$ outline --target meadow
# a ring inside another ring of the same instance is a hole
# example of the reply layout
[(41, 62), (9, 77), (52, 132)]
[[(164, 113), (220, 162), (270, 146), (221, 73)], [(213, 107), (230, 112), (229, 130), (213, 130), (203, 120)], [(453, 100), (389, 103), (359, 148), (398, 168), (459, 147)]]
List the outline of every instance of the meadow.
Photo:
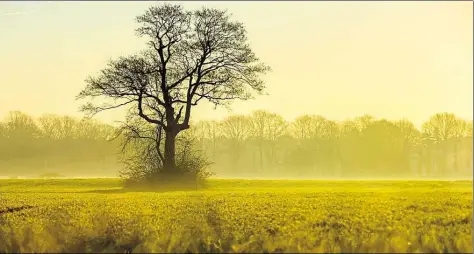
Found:
[(49, 179), (45, 180), (5, 179), (0, 181), (0, 252), (211, 252), (376, 252), (408, 252), (437, 253), (441, 252), (472, 253), (472, 181), (326, 181), (254, 180), (210, 180), (206, 189), (190, 191), (122, 191), (119, 179)]

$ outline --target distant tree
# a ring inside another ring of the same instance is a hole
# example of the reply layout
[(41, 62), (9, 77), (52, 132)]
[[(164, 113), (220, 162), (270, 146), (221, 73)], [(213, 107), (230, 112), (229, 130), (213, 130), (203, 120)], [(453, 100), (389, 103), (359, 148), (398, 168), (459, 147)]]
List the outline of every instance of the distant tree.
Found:
[[(417, 173), (421, 174), (421, 163), (422, 141), (421, 132), (417, 129), (413, 123), (406, 119), (401, 119), (392, 123), (398, 127), (401, 132), (403, 136), (403, 158), (401, 158), (401, 163), (402, 167), (409, 168), (415, 168)], [(414, 163), (418, 163), (415, 166)]]
[(403, 163), (403, 154), (404, 136), (400, 128), (399, 128), (394, 124), (384, 119), (374, 121), (366, 127), (363, 131), (361, 139), (363, 154), (360, 159), (362, 160), (367, 176), (381, 175), (394, 176), (399, 176), (402, 172), (405, 176), (407, 169)]
[(429, 138), (435, 142), (441, 142), (452, 138), (456, 138), (462, 136), (465, 131), (467, 126), (465, 122), (458, 118), (454, 114), (448, 113), (439, 113), (434, 115), (426, 122), (422, 126), (422, 130), (425, 135)]
[(14, 158), (20, 158), (25, 156), (29, 156), (35, 153), (37, 149), (35, 140), (39, 138), (40, 134), (40, 131), (36, 123), (32, 117), (19, 111), (13, 111), (8, 113), (4, 120), (3, 127), (3, 136), (7, 139), (8, 145), (7, 149), (3, 152), (5, 157)]
[(298, 139), (302, 139), (321, 138), (328, 135), (327, 131), (326, 124), (328, 124), (327, 119), (321, 116), (317, 115), (304, 115), (295, 119), (291, 126), (292, 131), (291, 132), (294, 137)]
[(468, 170), (469, 173), (472, 173), (473, 165), (473, 141), (472, 143), (473, 137), (473, 121), (471, 120), (472, 121), (468, 121), (466, 128), (466, 136), (462, 139), (461, 144), (461, 150), (462, 157), (460, 158), (460, 162), (463, 168)]
[[(447, 173), (448, 165), (448, 160), (450, 152), (454, 153), (454, 157), (457, 157), (457, 144), (460, 138), (467, 135), (468, 130), (468, 126), (467, 122), (455, 116), (453, 113), (439, 113), (434, 115), (426, 122), (422, 126), (422, 132), (426, 142), (428, 143), (428, 149), (432, 149), (436, 156), (434, 158), (430, 158), (438, 168), (438, 174), (444, 175)], [(457, 164), (453, 166), (457, 169)], [(430, 157), (433, 156), (429, 153)]]
[(6, 151), (8, 150), (7, 143), (7, 132), (6, 127), (4, 123), (0, 121), (0, 160), (4, 159), (5, 156), (6, 158)]
[(238, 167), (239, 161), (242, 155), (244, 146), (248, 140), (251, 134), (250, 122), (249, 117), (241, 115), (234, 115), (226, 118), (222, 121), (220, 126), (224, 140), (227, 144), (227, 150), (230, 156), (230, 160), (232, 167), (234, 170)]
[(127, 105), (133, 107), (137, 115), (143, 120), (164, 130), (164, 170), (171, 172), (176, 172), (175, 152), (177, 135), (190, 127), (191, 109), (203, 99), (217, 105), (226, 104), (235, 99), (247, 99), (252, 97), (252, 92), (260, 92), (265, 88), (258, 75), (267, 72), (268, 67), (261, 63), (249, 47), (243, 23), (232, 21), (226, 11), (204, 7), (195, 11), (185, 11), (180, 5), (162, 4), (163, 5), (150, 7), (146, 13), (136, 18), (140, 26), (137, 30), (138, 35), (148, 39), (148, 48), (139, 54), (128, 57), (122, 57), (110, 63), (99, 75), (86, 80), (87, 85), (77, 98), (92, 98), (99, 97), (112, 99), (112, 102), (99, 105), (88, 103), (82, 109), (87, 112), (94, 113)]
[(42, 137), (48, 138), (51, 139), (60, 139), (61, 137), (61, 131), (60, 129), (62, 124), (60, 116), (52, 114), (46, 114), (44, 115), (43, 115), (37, 119), (38, 125), (40, 129)]
[(357, 116), (354, 120), (354, 124), (356, 128), (359, 132), (361, 132), (377, 119), (374, 117), (368, 114), (365, 114), (365, 115), (358, 117)]
[(323, 173), (329, 176), (339, 176), (341, 173), (341, 164), (339, 160), (339, 149), (340, 131), (339, 126), (337, 122), (332, 120), (326, 120), (325, 125), (325, 134), (320, 140), (320, 156), (321, 154), (320, 162), (320, 166)]
[[(8, 174), (13, 171), (15, 175), (32, 174), (38, 175), (43, 172), (59, 172), (69, 175), (95, 173), (111, 175), (116, 174), (112, 171), (116, 168), (116, 153), (118, 144), (114, 141), (110, 141), (115, 131), (115, 127), (90, 119), (80, 119), (73, 117), (48, 114), (35, 118), (21, 112), (15, 111), (9, 113), (0, 123), (0, 172)], [(108, 168), (108, 173), (99, 170)]]
[(19, 111), (11, 111), (7, 116), (4, 121), (4, 129), (7, 137), (11, 138), (24, 139), (29, 139), (38, 137), (40, 133), (39, 129), (36, 123), (32, 117)]
[(465, 133), (466, 137), (473, 137), (473, 122), (472, 120), (468, 122), (466, 126), (466, 130)]
[(217, 141), (218, 139), (222, 134), (219, 127), (219, 122), (215, 120), (211, 120), (209, 121), (205, 121), (201, 122), (201, 127), (204, 131), (204, 135), (209, 142), (211, 143), (212, 151), (212, 157), (214, 162), (216, 161), (217, 145)]
[(328, 148), (330, 136), (334, 134), (334, 123), (319, 115), (304, 115), (295, 119), (295, 120), (290, 126), (290, 133), (298, 142), (297, 150), (294, 151), (292, 157), (293, 164), (298, 167), (302, 168), (306, 168), (314, 173), (316, 171), (323, 172), (322, 166), (323, 160), (327, 160), (329, 158), (322, 158), (328, 154), (328, 152), (324, 150)]
[(357, 162), (358, 157), (360, 152), (359, 145), (359, 130), (357, 129), (355, 121), (347, 119), (339, 123), (339, 129), (338, 150), (339, 160), (341, 167), (341, 174), (347, 176), (353, 172), (357, 172), (359, 166)]
[[(433, 116), (418, 129), (410, 121), (403, 119), (395, 121), (377, 120), (371, 117), (360, 117), (340, 122), (332, 121), (319, 116), (302, 116), (289, 123), (289, 128), (285, 128), (286, 123), (281, 116), (264, 111), (257, 111), (247, 116), (241, 115), (230, 116), (221, 121), (201, 121), (190, 124), (190, 128), (176, 138), (177, 166), (205, 176), (208, 172), (204, 170), (192, 171), (195, 167), (208, 165), (206, 158), (213, 158), (212, 170), (221, 175), (231, 174), (244, 176), (249, 174), (283, 176), (324, 177), (328, 176), (357, 177), (378, 176), (382, 177), (419, 176), (465, 177), (472, 176), (472, 136), (473, 122), (462, 119), (452, 114), (441, 113)], [(53, 115), (44, 115), (36, 119), (20, 112), (11, 112), (0, 123), (0, 171), (6, 175), (39, 174), (49, 172), (58, 172), (65, 175), (95, 173), (100, 168), (109, 167), (108, 174), (115, 174), (117, 149), (121, 145), (128, 144), (126, 149), (119, 153), (129, 174), (153, 176), (156, 169), (161, 167), (164, 147), (156, 142), (164, 142), (164, 130), (143, 120), (134, 111), (128, 114), (118, 134), (116, 127), (95, 120)], [(264, 164), (263, 170), (251, 169), (259, 164), (259, 140), (262, 145)], [(201, 149), (207, 156), (200, 156)]]
[(193, 136), (194, 135), (196, 136), (195, 140), (197, 140), (201, 147), (209, 156), (215, 164), (216, 160), (218, 146), (218, 142), (221, 135), (220, 131), (219, 122), (215, 120), (203, 120), (196, 122), (190, 129), (194, 130)]
[(251, 132), (251, 136), (253, 140), (257, 147), (259, 156), (259, 166), (261, 171), (263, 167), (264, 157), (264, 153), (267, 153), (268, 160), (270, 163), (270, 168), (275, 163), (273, 163), (275, 155), (276, 142), (280, 137), (284, 135), (287, 127), (286, 121), (279, 115), (262, 110), (258, 110), (253, 112), (249, 119), (250, 123)]
[(403, 135), (406, 142), (408, 146), (412, 147), (418, 145), (420, 141), (421, 135), (420, 131), (417, 129), (413, 123), (406, 119), (402, 119), (394, 122), (392, 123), (399, 128)]
[(116, 128), (110, 125), (102, 123), (98, 121), (85, 118), (87, 119), (82, 119), (76, 122), (74, 133), (74, 137), (80, 139), (104, 140), (112, 140), (115, 136)]

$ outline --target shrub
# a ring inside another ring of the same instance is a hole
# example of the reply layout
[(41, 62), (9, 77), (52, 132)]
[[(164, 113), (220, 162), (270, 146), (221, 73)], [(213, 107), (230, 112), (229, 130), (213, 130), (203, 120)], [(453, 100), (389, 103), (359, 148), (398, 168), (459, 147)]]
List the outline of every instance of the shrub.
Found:
[(201, 150), (197, 149), (192, 138), (185, 136), (177, 140), (176, 161), (176, 169), (172, 172), (164, 171), (162, 161), (160, 157), (155, 143), (140, 140), (125, 154), (122, 161), (125, 166), (120, 172), (124, 187), (131, 188), (157, 188), (155, 187), (165, 188), (194, 189), (206, 186), (204, 181), (215, 174), (206, 170), (210, 163), (207, 158), (204, 157)]

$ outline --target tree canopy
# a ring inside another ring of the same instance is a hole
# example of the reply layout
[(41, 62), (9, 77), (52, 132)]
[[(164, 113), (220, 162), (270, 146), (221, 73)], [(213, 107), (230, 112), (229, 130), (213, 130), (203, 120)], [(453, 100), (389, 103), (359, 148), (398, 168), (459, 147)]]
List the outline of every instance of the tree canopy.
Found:
[(232, 20), (227, 11), (204, 7), (194, 11), (184, 10), (180, 5), (168, 4), (161, 4), (150, 8), (142, 15), (137, 17), (138, 28), (136, 29), (137, 35), (147, 40), (147, 48), (139, 53), (112, 61), (98, 75), (88, 78), (86, 87), (80, 93), (78, 98), (91, 98), (102, 97), (106, 102), (99, 105), (88, 102), (81, 109), (92, 114), (102, 111), (129, 105), (131, 112), (147, 122), (163, 129), (165, 133), (165, 149), (163, 158), (167, 167), (174, 168), (175, 152), (175, 137), (182, 131), (188, 129), (192, 108), (204, 99), (216, 105), (226, 104), (235, 99), (250, 99), (253, 94), (262, 92), (265, 86), (259, 76), (270, 69), (260, 61), (250, 47), (243, 23)]

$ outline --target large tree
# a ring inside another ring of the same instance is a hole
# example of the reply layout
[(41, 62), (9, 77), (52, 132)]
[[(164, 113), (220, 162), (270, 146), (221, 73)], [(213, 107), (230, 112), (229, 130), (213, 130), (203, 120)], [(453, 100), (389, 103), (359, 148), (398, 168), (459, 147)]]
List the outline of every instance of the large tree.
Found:
[(232, 20), (226, 11), (204, 7), (195, 11), (186, 11), (180, 5), (163, 4), (151, 7), (142, 15), (137, 17), (138, 26), (137, 35), (147, 38), (147, 48), (138, 54), (111, 61), (101, 73), (86, 80), (87, 85), (80, 93), (78, 97), (92, 99), (97, 97), (108, 98), (107, 102), (99, 105), (88, 102), (81, 109), (92, 114), (105, 110), (127, 106), (143, 120), (164, 131), (165, 135), (163, 163), (165, 170), (176, 171), (175, 150), (176, 136), (182, 131), (188, 129), (192, 108), (204, 99), (216, 105), (226, 104), (235, 99), (247, 99), (252, 97), (254, 92), (261, 93), (265, 86), (259, 76), (270, 69), (259, 60), (249, 46), (243, 24)]

